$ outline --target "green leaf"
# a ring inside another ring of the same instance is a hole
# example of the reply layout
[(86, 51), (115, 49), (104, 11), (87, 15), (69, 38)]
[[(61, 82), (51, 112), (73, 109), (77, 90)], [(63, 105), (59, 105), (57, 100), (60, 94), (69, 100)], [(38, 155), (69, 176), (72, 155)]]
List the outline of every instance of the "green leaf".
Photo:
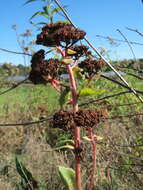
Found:
[(63, 58), (62, 61), (67, 64), (69, 64), (73, 63), (73, 59), (69, 58)]
[[(99, 136), (95, 136), (94, 134), (94, 138), (95, 137), (97, 141), (99, 141), (103, 140), (103, 137)], [(90, 142), (92, 140), (87, 136), (82, 137), (83, 139)]]
[[(25, 2), (24, 5), (25, 5), (32, 2), (36, 1), (38, 0), (29, 0)], [(49, 0), (42, 0), (40, 0), (44, 2)]]
[(68, 190), (75, 190), (76, 189), (76, 185), (74, 184), (76, 184), (75, 181), (75, 171), (74, 170), (70, 168), (66, 168), (61, 166), (58, 166), (58, 170), (61, 178), (64, 184)]
[(56, 143), (56, 146), (69, 145), (74, 145), (74, 141), (70, 139), (66, 139), (64, 140), (60, 140), (60, 141)]
[(58, 20), (58, 22), (67, 23), (71, 23), (67, 20)]
[(74, 150), (74, 146), (70, 145), (63, 145), (65, 146), (55, 147), (57, 148), (52, 148), (52, 150), (48, 150), (47, 152), (51, 152), (56, 151), (63, 150), (67, 149)]
[(49, 15), (45, 14), (45, 12), (39, 11), (35, 13), (31, 16), (30, 20), (31, 20), (36, 16), (41, 15), (47, 18), (49, 17), (47, 16)]
[(52, 14), (50, 10), (52, 9), (50, 8), (54, 5), (51, 3), (49, 4), (48, 5), (43, 7), (43, 9), (46, 15), (47, 14), (48, 16), (52, 16)]
[(63, 146), (57, 147), (51, 150), (53, 150), (53, 151), (65, 149), (69, 149), (73, 150), (74, 148), (74, 146), (70, 145), (65, 145)]
[(63, 6), (62, 8), (58, 7), (53, 9), (51, 12), (52, 15), (57, 13), (61, 11), (63, 7), (64, 9), (68, 6)]
[(103, 93), (105, 90), (104, 89), (102, 90), (94, 90), (90, 88), (84, 88), (80, 90), (79, 95), (80, 96), (84, 96), (95, 95)]
[(25, 2), (24, 5), (25, 5), (32, 2), (36, 1), (38, 0), (29, 0)]
[(31, 187), (38, 187), (38, 183), (37, 182), (33, 177), (31, 173), (32, 172), (29, 172), (23, 164), (19, 161), (17, 157), (16, 157), (15, 161), (16, 165), (16, 169), (20, 176), (21, 176), (22, 180), (24, 180), (24, 181), (28, 186), (30, 184)]
[(77, 54), (75, 53), (77, 52), (71, 49), (67, 49), (68, 56), (69, 55)]
[(83, 139), (89, 142), (91, 141), (91, 140), (89, 137), (85, 136), (81, 138), (83, 138)]
[(25, 167), (17, 158), (17, 156), (15, 161), (16, 163), (16, 167), (17, 171), (21, 177), (22, 178), (26, 179), (24, 180), (26, 181), (31, 178), (32, 178), (32, 175)]
[(30, 20), (30, 24), (34, 25), (32, 26), (42, 25), (46, 25), (48, 23), (44, 22), (35, 23), (31, 21)]
[(79, 80), (82, 80), (83, 82), (83, 75), (81, 73), (82, 69), (76, 66), (72, 68), (72, 71), (74, 72), (74, 76)]

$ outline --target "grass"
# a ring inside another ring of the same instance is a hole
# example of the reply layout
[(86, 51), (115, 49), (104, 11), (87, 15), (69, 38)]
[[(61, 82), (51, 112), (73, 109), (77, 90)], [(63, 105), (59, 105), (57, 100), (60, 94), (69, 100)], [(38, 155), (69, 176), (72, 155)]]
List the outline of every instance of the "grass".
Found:
[[(14, 127), (6, 127), (0, 128), (0, 151), (1, 149), (0, 158), (1, 165), (0, 170), (0, 189), (14, 190), (19, 188), (16, 186), (20, 183), (21, 179), (15, 168), (15, 156), (18, 155), (19, 161), (20, 159), (39, 183), (39, 189), (42, 190), (66, 190), (65, 189), (57, 173), (57, 165), (60, 165), (68, 167), (74, 167), (74, 152), (66, 150), (62, 151), (52, 151), (54, 147), (60, 144), (60, 139), (69, 139), (70, 135), (59, 129), (51, 129), (49, 123), (45, 122), (34, 126)], [(142, 182), (143, 180), (142, 170), (143, 166), (143, 147), (142, 128), (143, 116), (133, 116), (135, 117), (117, 118), (113, 120), (108, 120), (99, 124), (95, 129), (95, 134), (104, 138), (97, 146), (97, 165), (98, 171), (96, 175), (96, 184), (93, 190), (141, 190), (143, 186)], [(59, 96), (54, 89), (49, 86), (22, 85), (12, 91), (4, 95), (0, 96), (0, 115), (1, 123), (22, 122), (37, 120), (42, 116), (47, 116), (59, 109), (58, 101)], [(98, 108), (106, 109), (109, 113), (109, 117), (132, 114), (137, 113), (141, 113), (143, 108), (142, 104), (126, 106), (118, 106), (121, 105), (139, 101), (132, 93), (108, 99), (84, 106), (86, 108)], [(90, 99), (97, 99), (107, 95), (117, 93), (124, 90), (117, 85), (110, 82), (104, 79), (99, 78), (90, 85), (97, 90), (106, 89), (104, 93), (89, 98)], [(89, 151), (90, 147), (87, 141), (83, 141), (83, 148), (82, 175), (83, 185), (86, 189), (86, 185), (90, 171), (91, 156)], [(133, 76), (126, 79), (135, 87), (141, 90), (142, 88), (142, 81), (134, 80)], [(87, 96), (79, 101), (84, 102), (89, 99)], [(8, 88), (1, 88), (0, 92), (7, 89)], [(127, 146), (136, 144), (141, 146)], [(10, 166), (7, 170), (6, 166)]]
[[(23, 114), (27, 114), (29, 115), (32, 111), (32, 115), (35, 111), (35, 115), (32, 116), (37, 117), (37, 113), (39, 115), (40, 110), (49, 114), (53, 113), (54, 111), (58, 109), (58, 95), (50, 86), (46, 86), (38, 85), (40, 86), (28, 85), (23, 85), (19, 87), (6, 94), (2, 95), (0, 98), (0, 116), (4, 116), (9, 114), (9, 115), (11, 119), (11, 114), (17, 112), (22, 112)], [(8, 88), (2, 88), (1, 91), (3, 91), (7, 89)]]

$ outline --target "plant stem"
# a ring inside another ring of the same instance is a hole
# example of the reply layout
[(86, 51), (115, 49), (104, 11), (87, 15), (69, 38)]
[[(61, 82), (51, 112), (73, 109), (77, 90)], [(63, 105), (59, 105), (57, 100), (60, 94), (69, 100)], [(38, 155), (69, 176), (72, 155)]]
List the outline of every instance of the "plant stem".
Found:
[[(70, 82), (70, 86), (72, 95), (72, 99), (73, 111), (75, 114), (78, 110), (78, 106), (77, 99), (78, 98), (76, 88), (76, 83), (72, 69), (70, 65), (67, 65), (67, 70), (69, 74)], [(81, 181), (81, 159), (79, 155), (80, 154), (75, 153), (75, 161), (76, 161), (75, 165), (76, 181), (76, 189), (78, 190), (82, 190)], [(74, 136), (75, 146), (75, 150), (79, 148), (80, 148), (81, 141), (80, 136), (80, 128), (79, 126), (75, 126), (74, 131)]]
[(72, 69), (70, 65), (67, 65), (67, 69), (69, 74), (70, 82), (70, 86), (72, 94), (72, 99), (73, 111), (75, 114), (78, 110), (77, 97), (76, 87), (76, 83), (73, 73)]
[[(77, 154), (75, 154), (75, 161), (76, 161), (75, 165), (76, 179), (76, 189), (78, 190), (82, 190), (81, 183), (81, 162), (80, 164), (81, 160), (81, 159), (79, 155)], [(80, 127), (76, 126), (75, 127), (75, 149), (80, 147), (80, 143), (81, 145), (80, 140), (81, 142), (80, 137)]]
[[(98, 51), (89, 41), (85, 36), (84, 39), (87, 43), (94, 51), (104, 62), (105, 60), (105, 62), (116, 74), (121, 80), (122, 82), (123, 80), (124, 85), (128, 87), (135, 96), (143, 103), (143, 99), (139, 96), (135, 89), (131, 87), (128, 83), (115, 68), (101, 55)], [(54, 1), (64, 14), (68, 21), (76, 28), (77, 28), (73, 23), (72, 21), (65, 10), (62, 6), (58, 0), (54, 0)]]
[(97, 157), (96, 152), (96, 143), (95, 138), (93, 134), (93, 129), (91, 128), (88, 129), (89, 134), (88, 134), (90, 139), (91, 139), (90, 143), (91, 141), (92, 151), (92, 158), (93, 160), (92, 173), (90, 177), (90, 180), (88, 190), (93, 190), (94, 183), (94, 179), (96, 171), (96, 155)]

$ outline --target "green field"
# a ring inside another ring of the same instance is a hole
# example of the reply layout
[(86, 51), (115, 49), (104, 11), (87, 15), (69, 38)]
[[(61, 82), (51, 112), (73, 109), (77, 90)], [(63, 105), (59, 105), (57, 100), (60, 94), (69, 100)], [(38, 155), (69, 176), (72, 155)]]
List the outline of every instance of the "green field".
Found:
[[(13, 112), (17, 112), (20, 114), (27, 115), (32, 113), (33, 115), (33, 117), (38, 115), (38, 109), (43, 108), (49, 115), (58, 109), (58, 95), (55, 91), (54, 89), (49, 86), (43, 86), (41, 85), (37, 86), (26, 84), (20, 86), (5, 94), (1, 95), (0, 100), (0, 107), (1, 111), (0, 112), (0, 116), (4, 116), (6, 112), (8, 118), (10, 119)], [(0, 92), (1, 91), (2, 92), (8, 89), (9, 88), (1, 88)], [(36, 112), (37, 109), (37, 114)], [(35, 116), (34, 114), (35, 111)], [(16, 117), (15, 120), (17, 119)]]
[[(141, 190), (143, 186), (142, 181), (143, 146), (142, 127), (142, 123), (143, 119), (142, 115), (137, 115), (133, 116), (133, 114), (142, 114), (143, 106), (139, 101), (131, 92), (123, 95), (112, 97), (83, 106), (83, 108), (87, 108), (106, 109), (108, 112), (108, 116), (110, 119), (100, 123), (98, 127), (94, 129), (96, 135), (103, 137), (102, 142), (97, 145), (97, 165), (98, 171), (96, 175), (96, 184), (93, 190)], [(40, 190), (66, 190), (64, 187), (57, 174), (57, 165), (61, 165), (69, 167), (74, 167), (74, 155), (71, 150), (57, 151), (50, 151), (62, 144), (62, 141), (71, 138), (69, 134), (59, 129), (54, 129), (50, 128), (51, 125), (48, 121), (43, 123), (31, 126), (7, 127), (1, 127), (0, 130), (0, 151), (1, 149), (0, 158), (1, 162), (0, 173), (0, 189), (14, 189), (19, 190), (21, 182), (21, 179), (15, 167), (15, 156), (18, 156), (19, 160), (23, 162), (25, 166), (32, 174), (37, 181), (39, 185)], [(58, 103), (59, 95), (52, 87), (48, 86), (27, 84), (24, 84), (7, 93), (0, 96), (0, 115), (1, 123), (18, 123), (38, 120), (42, 117), (47, 117), (61, 108)], [(79, 98), (79, 104), (83, 103), (89, 100), (96, 100), (106, 96), (121, 92), (126, 90), (118, 85), (106, 80), (103, 78), (99, 78), (90, 83), (92, 88), (102, 93), (90, 97)], [(85, 154), (82, 165), (82, 174), (83, 184), (84, 188), (87, 181), (86, 174), (88, 175), (90, 169), (91, 158), (89, 155), (89, 143), (83, 141), (84, 152)], [(142, 91), (142, 81), (135, 79), (132, 77), (126, 77), (130, 84)], [(0, 91), (1, 92), (8, 89), (10, 87), (2, 87)], [(118, 117), (124, 115), (132, 115), (127, 117)], [(130, 145), (140, 145), (138, 146), (128, 146)], [(67, 109), (70, 106), (65, 105)]]

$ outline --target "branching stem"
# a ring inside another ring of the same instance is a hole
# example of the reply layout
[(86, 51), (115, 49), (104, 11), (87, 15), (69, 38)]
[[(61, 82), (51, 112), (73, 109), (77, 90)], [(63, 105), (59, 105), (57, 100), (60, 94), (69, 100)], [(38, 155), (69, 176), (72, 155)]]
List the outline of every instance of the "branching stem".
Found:
[(91, 141), (90, 141), (92, 149), (92, 160), (93, 158), (92, 172), (90, 178), (89, 187), (88, 185), (88, 190), (93, 190), (94, 184), (94, 180), (97, 166), (96, 168), (96, 155), (97, 157), (96, 152), (96, 140), (93, 133), (93, 129), (91, 128), (89, 128), (88, 131), (88, 135)]
[(70, 65), (67, 65), (67, 70), (69, 74), (70, 84), (71, 91), (72, 93), (73, 111), (74, 113), (78, 111), (77, 96), (76, 87), (76, 83), (73, 73), (72, 69)]
[[(70, 83), (70, 87), (72, 95), (72, 99), (73, 111), (75, 114), (78, 110), (78, 106), (77, 99), (78, 98), (77, 94), (76, 83), (72, 69), (70, 65), (68, 63), (67, 68), (67, 70), (69, 74)], [(80, 156), (76, 153), (75, 154), (75, 161), (76, 161), (75, 165), (76, 181), (76, 189), (78, 190), (82, 190), (81, 181), (81, 160)], [(75, 125), (74, 132), (74, 136), (75, 146), (75, 150), (79, 148), (80, 148), (81, 143), (80, 132), (80, 127), (76, 126)]]
[[(123, 82), (131, 91), (140, 101), (141, 102), (143, 103), (143, 99), (139, 96), (135, 89), (131, 87), (128, 83), (115, 68), (101, 55), (98, 51), (90, 42), (85, 36), (84, 39), (87, 43), (100, 58), (111, 68), (114, 72)], [(54, 0), (54, 1), (64, 14), (68, 21), (75, 27), (76, 27), (73, 23), (72, 21), (65, 10), (60, 4), (58, 0)]]

